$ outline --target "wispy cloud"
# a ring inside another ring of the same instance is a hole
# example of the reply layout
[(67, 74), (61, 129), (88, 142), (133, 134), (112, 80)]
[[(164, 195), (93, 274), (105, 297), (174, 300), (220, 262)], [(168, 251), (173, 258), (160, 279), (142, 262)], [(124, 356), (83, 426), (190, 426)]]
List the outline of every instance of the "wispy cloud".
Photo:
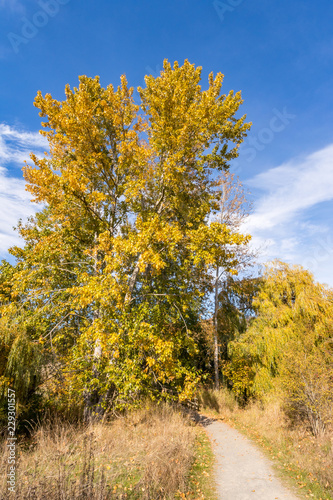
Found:
[(25, 189), (25, 183), (23, 180), (11, 177), (8, 176), (6, 169), (0, 167), (0, 204), (1, 208), (0, 213), (0, 257), (6, 257), (8, 248), (14, 245), (22, 244), (16, 232), (14, 232), (13, 227), (16, 226), (19, 219), (23, 219), (24, 220), (35, 212), (36, 206), (30, 202), (31, 195)]
[(30, 132), (22, 131), (5, 124), (0, 124), (0, 162), (2, 165), (11, 164), (22, 167), (24, 161), (29, 159), (29, 154), (33, 149), (37, 154), (43, 152), (48, 149), (48, 144), (46, 139), (37, 132)]
[[(14, 245), (22, 244), (16, 232), (12, 228), (16, 226), (19, 219), (24, 220), (35, 212), (37, 206), (30, 202), (31, 195), (25, 189), (25, 183), (21, 176), (19, 178), (11, 175), (15, 170), (20, 176), (18, 168), (23, 166), (24, 160), (28, 160), (30, 152), (34, 151), (37, 155), (41, 155), (43, 151), (48, 149), (47, 140), (37, 132), (30, 132), (19, 130), (6, 124), (0, 124), (0, 233), (0, 257), (6, 257), (8, 248)], [(7, 167), (11, 167), (11, 173), (10, 175)]]
[[(333, 284), (333, 246), (330, 253), (329, 235), (333, 233), (333, 221), (329, 220), (321, 211), (325, 204), (333, 204), (333, 143), (325, 148), (318, 151), (306, 157), (293, 159), (282, 165), (262, 173), (247, 181), (246, 184), (255, 189), (257, 197), (253, 214), (249, 218), (244, 229), (253, 235), (254, 243), (264, 248), (263, 259), (279, 258), (291, 262), (299, 263), (309, 268), (316, 274), (317, 278)], [(318, 245), (327, 249), (320, 253), (322, 258), (318, 259)]]
[(271, 169), (266, 172), (260, 174), (246, 182), (249, 186), (265, 190), (269, 193), (264, 195), (257, 204), (255, 214), (251, 217), (249, 222), (251, 227), (263, 229), (268, 229), (294, 218), (297, 213), (313, 206), (321, 202), (333, 199), (333, 144), (317, 152), (302, 160), (291, 161), (281, 166)]

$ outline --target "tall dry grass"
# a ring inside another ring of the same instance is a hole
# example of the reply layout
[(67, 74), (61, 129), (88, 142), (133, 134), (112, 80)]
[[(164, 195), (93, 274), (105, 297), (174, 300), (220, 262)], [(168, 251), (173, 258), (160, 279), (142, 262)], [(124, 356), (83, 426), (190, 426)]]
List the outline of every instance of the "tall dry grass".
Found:
[[(27, 448), (27, 443), (23, 442), (18, 446), (19, 455), (15, 499), (20, 500), (41, 499), (58, 500), (87, 499), (91, 500), (114, 499), (174, 499), (178, 492), (184, 492), (193, 459), (194, 450), (195, 430), (183, 413), (165, 405), (145, 408), (118, 419), (110, 424), (99, 424), (83, 427), (61, 424), (60, 422), (44, 424), (34, 432)], [(6, 463), (7, 455), (4, 442), (2, 448), (0, 491), (1, 499), (13, 498), (8, 495), (6, 481)]]
[[(278, 465), (278, 467), (293, 478), (300, 489), (307, 490), (309, 483), (313, 483), (310, 497), (320, 498), (324, 499), (333, 497), (333, 428), (327, 428), (326, 433), (316, 437), (311, 432), (307, 421), (295, 421), (290, 419), (284, 410), (282, 402), (277, 395), (263, 402), (255, 401), (244, 407), (239, 406), (232, 392), (225, 389), (218, 391), (202, 390), (199, 395), (200, 404), (208, 412), (218, 413), (220, 417), (237, 426), (260, 444), (270, 455)], [(318, 495), (316, 491), (316, 485), (318, 485)]]

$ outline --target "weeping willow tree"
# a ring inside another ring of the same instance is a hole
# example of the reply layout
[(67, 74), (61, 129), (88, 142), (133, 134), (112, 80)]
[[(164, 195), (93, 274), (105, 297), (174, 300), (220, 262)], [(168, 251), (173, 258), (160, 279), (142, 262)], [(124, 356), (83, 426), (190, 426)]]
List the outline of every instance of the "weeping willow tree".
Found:
[(332, 340), (333, 322), (333, 291), (326, 286), (315, 282), (311, 273), (298, 266), (290, 266), (278, 260), (267, 265), (259, 291), (254, 301), (254, 306), (257, 314), (250, 324), (246, 332), (229, 344), (230, 361), (225, 368), (225, 374), (231, 382), (234, 390), (239, 396), (249, 396), (262, 397), (276, 388), (280, 388), (284, 394), (286, 403), (295, 415), (306, 417), (314, 433), (318, 433), (315, 428), (325, 427), (324, 421), (330, 420), (329, 413), (332, 406), (333, 372)]

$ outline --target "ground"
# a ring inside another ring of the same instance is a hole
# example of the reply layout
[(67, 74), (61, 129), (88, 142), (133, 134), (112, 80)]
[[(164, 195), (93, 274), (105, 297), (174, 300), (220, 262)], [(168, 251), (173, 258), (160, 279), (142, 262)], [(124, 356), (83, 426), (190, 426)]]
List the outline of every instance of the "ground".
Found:
[(273, 471), (269, 461), (248, 439), (227, 424), (213, 419), (205, 418), (203, 423), (212, 442), (217, 461), (215, 468), (215, 477), (217, 484), (217, 491), (220, 498), (225, 500), (298, 500), (296, 496), (284, 486), (276, 476)]

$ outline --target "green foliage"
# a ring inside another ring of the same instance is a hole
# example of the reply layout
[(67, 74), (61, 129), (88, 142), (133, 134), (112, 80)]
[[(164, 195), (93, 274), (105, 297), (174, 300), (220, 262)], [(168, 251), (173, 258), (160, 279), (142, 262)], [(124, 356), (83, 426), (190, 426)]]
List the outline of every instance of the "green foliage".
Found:
[(221, 358), (224, 362), (229, 360), (228, 348), (231, 342), (245, 332), (247, 328), (247, 322), (249, 317), (253, 311), (252, 299), (258, 289), (259, 283), (259, 279), (229, 275), (222, 284), (218, 297), (219, 304), (218, 313), (218, 331), (220, 343), (220, 352)]
[(236, 340), (230, 343), (229, 349), (231, 360), (226, 367), (225, 373), (233, 385), (233, 390), (239, 395), (262, 397), (273, 389), (280, 388), (285, 396), (286, 405), (295, 418), (306, 418), (313, 432), (317, 434), (332, 417), (328, 415), (332, 409), (333, 367), (332, 345), (333, 315), (333, 291), (323, 285), (314, 282), (312, 275), (298, 266), (290, 267), (284, 263), (277, 261), (268, 266), (254, 304), (258, 316), (252, 320), (248, 329)]

